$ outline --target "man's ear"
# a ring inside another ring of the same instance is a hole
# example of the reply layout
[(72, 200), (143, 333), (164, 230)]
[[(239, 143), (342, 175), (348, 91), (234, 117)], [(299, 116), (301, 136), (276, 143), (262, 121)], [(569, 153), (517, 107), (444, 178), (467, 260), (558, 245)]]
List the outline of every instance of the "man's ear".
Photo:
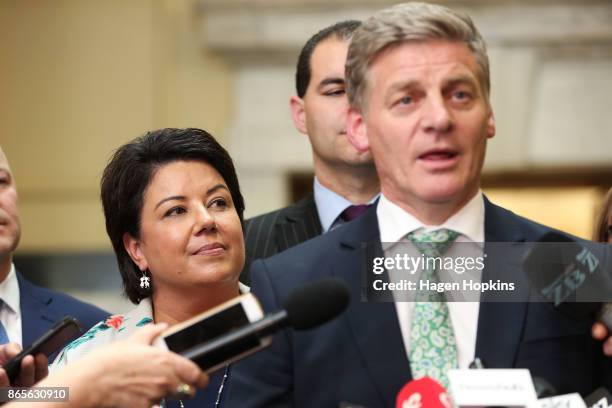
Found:
[(489, 108), (489, 114), (487, 120), (487, 138), (492, 138), (494, 137), (496, 133), (496, 129), (494, 113), (492, 109), (493, 108)]
[(357, 109), (350, 106), (347, 117), (347, 136), (351, 144), (361, 153), (368, 151), (370, 146), (368, 137), (367, 136), (367, 131), (363, 116)]
[(141, 242), (127, 233), (124, 233), (123, 238), (123, 243), (127, 253), (133, 261), (138, 267), (141, 271), (145, 271), (148, 267), (148, 263), (142, 251), (141, 246)]
[(304, 103), (303, 99), (295, 95), (290, 98), (290, 107), (292, 115), (294, 125), (298, 131), (304, 134), (308, 134), (306, 123), (306, 115), (304, 107)]

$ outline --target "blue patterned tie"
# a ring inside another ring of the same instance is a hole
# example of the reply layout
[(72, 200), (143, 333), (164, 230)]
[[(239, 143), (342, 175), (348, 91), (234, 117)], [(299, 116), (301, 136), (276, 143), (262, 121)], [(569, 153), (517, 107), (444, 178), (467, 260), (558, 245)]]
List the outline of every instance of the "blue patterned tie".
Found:
[[(409, 356), (411, 369), (414, 378), (428, 376), (437, 380), (446, 388), (448, 384), (447, 371), (457, 367), (457, 351), (455, 338), (450, 318), (449, 310), (443, 294), (436, 291), (426, 291), (426, 293), (416, 292), (416, 299), (421, 301), (415, 301), (412, 316), (410, 334), (410, 352)], [(418, 230), (407, 235), (410, 240), (425, 257), (425, 262), (429, 258), (440, 258), (452, 244), (459, 234), (454, 231), (446, 229), (440, 229), (429, 232)], [(434, 268), (427, 269), (427, 263), (421, 274), (421, 280), (428, 280), (433, 283), (439, 283), (438, 276)]]
[(9, 341), (8, 335), (4, 326), (1, 321), (0, 323), (0, 345), (2, 345), (10, 342)]

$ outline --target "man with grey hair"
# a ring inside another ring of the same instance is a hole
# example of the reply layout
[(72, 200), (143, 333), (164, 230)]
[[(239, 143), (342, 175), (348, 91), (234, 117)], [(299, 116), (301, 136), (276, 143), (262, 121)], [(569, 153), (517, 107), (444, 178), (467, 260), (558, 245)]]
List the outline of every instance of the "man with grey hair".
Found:
[[(560, 393), (579, 392), (586, 395), (599, 386), (611, 384), (610, 368), (599, 343), (590, 337), (590, 323), (571, 321), (547, 303), (507, 302), (447, 302), (443, 295), (429, 294), (420, 302), (367, 302), (369, 278), (374, 259), (392, 256), (382, 244), (404, 242), (427, 257), (440, 257), (461, 243), (533, 242), (551, 229), (528, 220), (489, 202), (480, 189), (480, 178), (488, 139), (495, 135), (495, 121), (489, 101), (489, 70), (485, 42), (468, 16), (441, 6), (420, 3), (407, 3), (384, 9), (365, 21), (355, 34), (349, 48), (346, 71), (350, 107), (347, 128), (349, 139), (359, 151), (371, 151), (381, 183), (381, 197), (376, 207), (351, 224), (251, 266), (252, 289), (267, 310), (277, 310), (294, 288), (319, 277), (334, 276), (347, 282), (353, 298), (345, 314), (309, 333), (288, 330), (276, 336), (270, 348), (234, 366), (230, 397), (235, 406), (264, 407), (275, 406), (316, 407), (362, 406), (370, 408), (394, 406), (399, 388), (412, 379), (429, 376), (446, 386), (449, 368), (466, 368), (477, 357), (489, 368), (528, 368), (532, 375), (546, 379)], [(503, 271), (487, 261), (482, 272), (482, 281), (499, 280)], [(530, 289), (529, 284), (516, 273), (516, 299), (527, 299)], [(419, 269), (421, 279), (438, 280), (437, 270)]]

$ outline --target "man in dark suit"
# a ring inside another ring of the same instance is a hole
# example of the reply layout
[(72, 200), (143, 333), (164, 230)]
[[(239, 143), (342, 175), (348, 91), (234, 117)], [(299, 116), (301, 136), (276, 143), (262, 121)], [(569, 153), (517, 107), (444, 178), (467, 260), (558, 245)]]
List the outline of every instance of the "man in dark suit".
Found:
[(320, 31), (308, 40), (300, 52), (296, 72), (296, 95), (291, 97), (290, 104), (294, 125), (298, 131), (308, 136), (312, 149), (314, 173), (314, 192), (293, 205), (247, 220), (245, 226), (246, 263), (241, 281), (248, 283), (248, 266), (255, 259), (266, 258), (314, 237), (356, 216), (365, 207), (353, 207), (372, 203), (379, 191), (379, 183), (371, 157), (368, 152), (359, 152), (349, 143), (346, 134), (346, 115), (348, 104), (345, 92), (344, 67), (350, 38), (360, 22), (352, 20), (337, 23)]
[[(447, 302), (445, 296), (433, 291), (417, 302), (401, 302), (393, 292), (390, 302), (376, 302), (369, 298), (373, 258), (393, 256), (391, 249), (397, 242), (421, 251), (425, 257), (440, 256), (457, 248), (460, 243), (476, 244), (485, 242), (480, 255), (490, 252), (493, 242), (527, 242), (537, 240), (548, 228), (518, 216), (489, 202), (480, 190), (480, 177), (488, 139), (495, 135), (495, 124), (489, 100), (489, 69), (485, 43), (467, 15), (431, 4), (407, 3), (382, 10), (363, 23), (353, 36), (347, 59), (347, 82), (350, 107), (347, 130), (352, 143), (359, 151), (371, 151), (381, 182), (381, 197), (376, 206), (354, 222), (268, 259), (254, 262), (251, 269), (252, 289), (266, 310), (277, 310), (293, 289), (318, 277), (335, 276), (348, 283), (353, 301), (340, 317), (314, 330), (303, 332), (286, 330), (276, 335), (271, 347), (233, 366), (228, 406), (269, 407), (335, 407), (343, 406), (391, 407), (400, 388), (409, 380), (427, 375), (446, 385), (448, 368), (466, 368), (478, 356), (489, 368), (528, 368), (533, 376), (545, 378), (561, 393), (576, 391), (586, 395), (600, 385), (611, 385), (609, 362), (590, 333), (591, 321), (572, 321), (546, 303), (527, 303), (532, 291), (516, 257), (494, 257), (486, 260), (480, 281), (512, 280), (516, 302), (488, 302), (486, 293), (478, 302)], [(419, 278), (437, 281), (442, 272), (420, 267)]]
[(77, 300), (69, 296), (34, 285), (26, 280), (15, 268), (12, 262), (12, 254), (17, 247), (21, 232), (19, 214), (17, 204), (17, 193), (15, 181), (5, 155), (0, 147), (0, 343), (13, 342), (24, 346), (28, 346), (44, 333), (57, 321), (67, 315), (77, 318), (85, 331), (110, 314), (92, 305)]

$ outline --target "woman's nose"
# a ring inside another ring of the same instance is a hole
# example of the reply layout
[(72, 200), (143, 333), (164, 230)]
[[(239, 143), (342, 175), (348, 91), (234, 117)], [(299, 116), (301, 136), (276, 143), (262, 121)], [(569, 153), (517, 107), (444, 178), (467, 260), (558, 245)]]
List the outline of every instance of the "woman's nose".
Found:
[(205, 206), (200, 206), (196, 211), (196, 229), (198, 233), (204, 231), (208, 231), (215, 230), (216, 226), (215, 219), (213, 215)]

